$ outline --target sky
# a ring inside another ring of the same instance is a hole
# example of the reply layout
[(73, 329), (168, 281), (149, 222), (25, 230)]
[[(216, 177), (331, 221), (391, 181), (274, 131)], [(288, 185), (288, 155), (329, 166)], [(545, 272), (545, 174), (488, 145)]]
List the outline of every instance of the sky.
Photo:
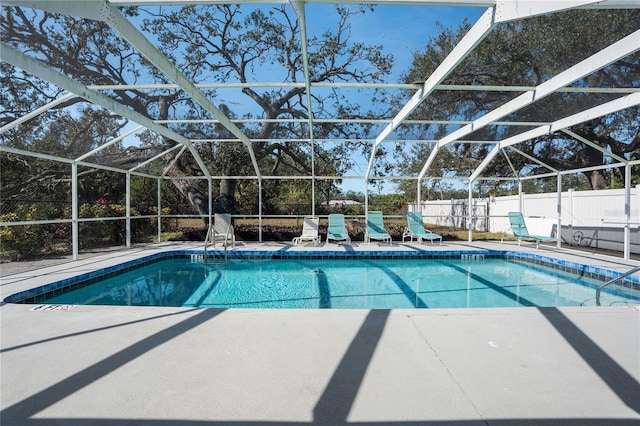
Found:
[[(411, 65), (413, 52), (422, 50), (429, 40), (437, 36), (439, 32), (436, 22), (440, 22), (444, 28), (457, 28), (466, 17), (471, 22), (475, 22), (485, 10), (484, 8), (429, 6), (401, 5), (377, 5), (374, 10), (351, 18), (353, 40), (383, 46), (385, 52), (393, 54), (396, 60), (396, 65), (390, 77), (390, 81), (397, 81), (400, 77)], [(332, 16), (332, 5), (316, 4), (308, 4), (307, 9), (307, 14), (309, 33), (313, 34), (314, 30), (319, 30), (326, 27), (326, 18), (317, 18), (317, 16)], [(314, 10), (322, 10), (317, 15)]]

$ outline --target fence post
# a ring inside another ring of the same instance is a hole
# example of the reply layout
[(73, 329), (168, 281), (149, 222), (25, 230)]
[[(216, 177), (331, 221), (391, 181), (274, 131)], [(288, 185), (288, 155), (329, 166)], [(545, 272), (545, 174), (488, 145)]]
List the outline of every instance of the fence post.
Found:
[(210, 176), (208, 179), (208, 219), (207, 217), (208, 230), (211, 229), (213, 222), (212, 223), (213, 217), (213, 207), (212, 186), (212, 179)]
[(631, 208), (631, 167), (628, 161), (625, 165), (625, 203), (624, 212), (625, 216), (624, 233), (624, 259), (627, 260), (630, 258), (630, 230)]
[(472, 204), (473, 200), (472, 193), (472, 182), (470, 179), (468, 186), (468, 237), (468, 241), (471, 242), (472, 240), (472, 233), (473, 221), (472, 223), (473, 213), (472, 208), (473, 208)]
[(637, 185), (636, 186), (636, 204), (638, 215), (638, 221), (640, 224), (640, 184), (639, 184)]
[(557, 248), (561, 248), (561, 226), (562, 220), (561, 222), (562, 210), (562, 176), (559, 172), (557, 175), (557, 233), (556, 237), (557, 241), (556, 244)]
[(126, 217), (125, 221), (126, 227), (125, 225), (126, 235), (126, 247), (129, 248), (131, 247), (131, 173), (127, 171), (126, 176), (125, 185), (126, 189), (126, 193), (125, 197), (126, 201), (125, 211)]
[(258, 241), (262, 243), (262, 180), (260, 177), (258, 180), (259, 195), (258, 193), (258, 204), (259, 202), (258, 209)]
[(568, 205), (569, 221), (568, 225), (569, 233), (569, 244), (573, 246), (573, 223), (574, 197), (573, 199), (574, 193), (574, 189), (569, 187), (568, 192), (568, 201), (569, 207)]
[(161, 182), (159, 177), (155, 180), (157, 180), (157, 242), (160, 243), (161, 241), (161, 234), (162, 230), (161, 219)]
[(523, 213), (524, 215), (523, 206), (523, 197), (524, 195), (522, 191), (522, 182), (520, 179), (518, 182), (518, 186), (519, 206), (519, 212)]
[(74, 261), (78, 260), (79, 246), (79, 236), (78, 213), (78, 187), (77, 180), (78, 176), (77, 171), (77, 163), (73, 161), (72, 166), (72, 177), (71, 181), (72, 203), (72, 258)]

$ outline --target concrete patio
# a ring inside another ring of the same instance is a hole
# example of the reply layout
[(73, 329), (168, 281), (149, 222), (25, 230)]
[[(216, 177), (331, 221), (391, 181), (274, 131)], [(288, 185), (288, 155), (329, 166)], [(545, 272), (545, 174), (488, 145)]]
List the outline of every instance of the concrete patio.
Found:
[[(96, 306), (75, 306), (68, 310), (31, 310), (35, 305), (4, 304), (1, 308), (1, 421), (3, 425), (55, 424), (65, 425), (282, 424), (391, 424), (500, 425), (529, 423), (567, 425), (640, 424), (640, 307), (616, 307), (383, 310), (271, 310), (249, 309), (223, 310)], [(1, 277), (2, 298), (18, 291), (161, 250), (185, 248), (185, 244), (164, 244), (99, 256), (69, 263)], [(539, 253), (624, 271), (640, 263), (589, 253), (541, 248)], [(444, 244), (441, 249), (506, 248), (497, 242)], [(261, 245), (260, 249), (312, 250), (274, 243)], [(379, 249), (377, 245), (354, 244), (353, 250)], [(257, 248), (254, 244), (239, 245), (238, 250)], [(519, 250), (536, 251), (534, 246), (524, 244)], [(398, 243), (391, 250), (412, 249)], [(425, 245), (424, 250), (439, 250), (438, 246)]]

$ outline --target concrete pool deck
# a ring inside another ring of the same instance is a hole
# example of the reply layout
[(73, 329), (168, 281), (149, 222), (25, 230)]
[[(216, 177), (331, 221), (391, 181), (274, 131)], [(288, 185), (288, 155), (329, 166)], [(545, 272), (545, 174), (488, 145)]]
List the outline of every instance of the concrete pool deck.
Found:
[[(31, 310), (35, 305), (4, 304), (0, 309), (1, 332), (0, 375), (1, 424), (120, 425), (294, 424), (495, 425), (533, 423), (566, 425), (640, 424), (640, 309), (636, 307), (522, 308), (394, 310), (233, 310), (92, 306), (75, 306), (68, 310)], [(117, 252), (11, 275), (3, 274), (0, 284), (2, 298), (19, 291), (160, 251), (201, 247), (185, 243), (167, 243)], [(513, 249), (624, 271), (640, 263), (583, 252), (495, 242), (446, 243), (441, 246), (422, 245), (424, 250)], [(327, 250), (310, 246), (292, 247), (280, 243), (249, 244), (240, 244), (237, 250)], [(391, 247), (354, 243), (352, 250), (415, 250), (415, 245), (395, 244)]]

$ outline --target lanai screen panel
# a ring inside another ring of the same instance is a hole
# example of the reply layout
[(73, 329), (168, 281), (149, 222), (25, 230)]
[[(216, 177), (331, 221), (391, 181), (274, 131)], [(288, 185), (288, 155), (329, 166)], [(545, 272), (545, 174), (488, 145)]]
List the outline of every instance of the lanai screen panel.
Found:
[[(421, 176), (450, 173), (434, 165), (439, 156), (476, 146), (466, 159), (479, 164), (488, 152), (486, 142), (501, 143), (540, 123), (541, 127), (629, 94), (604, 90), (583, 93), (564, 90), (565, 83), (538, 100), (540, 87), (616, 41), (608, 36), (610, 26), (628, 28), (620, 33), (633, 36), (633, 25), (606, 9), (596, 11), (575, 28), (580, 36), (569, 44), (562, 36), (562, 22), (574, 22), (579, 11), (554, 11), (575, 2), (541, 6), (542, 2), (529, 2), (530, 10), (550, 6), (534, 19), (523, 16), (513, 2), (431, 2), (396, 5), (384, 1), (374, 7), (356, 4), (296, 3), (270, 3), (117, 1), (72, 3), (28, 1), (7, 1), (25, 11), (23, 22), (5, 20), (3, 42), (19, 53), (4, 52), (10, 63), (22, 62), (24, 57), (47, 65), (48, 72), (35, 72), (34, 82), (45, 90), (36, 107), (57, 100), (70, 90), (86, 97), (98, 113), (112, 114), (116, 131), (105, 129), (105, 134), (74, 145), (84, 153), (55, 153), (64, 159), (83, 159), (142, 173), (166, 174), (168, 161), (185, 168), (181, 172), (207, 177), (322, 176), (329, 174), (366, 177)], [(637, 91), (637, 47), (621, 57), (568, 81), (572, 89), (619, 87)], [(314, 160), (314, 156), (355, 141), (364, 147), (362, 154), (354, 152), (352, 166), (365, 165), (364, 171), (330, 166), (331, 155)], [(531, 33), (524, 30), (535, 20), (559, 36), (543, 38), (558, 41), (528, 50)], [(430, 66), (409, 72), (415, 55), (440, 36)], [(485, 123), (481, 118), (528, 92), (536, 93), (536, 101), (510, 109)], [(44, 113), (40, 120), (61, 121), (50, 114), (87, 114), (87, 102)], [(34, 43), (28, 26), (38, 22), (46, 25), (50, 41), (40, 46)], [(508, 54), (521, 60), (507, 75), (493, 69)], [(421, 89), (430, 91), (411, 113), (399, 113)], [(33, 111), (34, 106), (10, 98), (15, 118)], [(3, 147), (16, 143), (17, 129), (2, 132)], [(407, 155), (424, 161), (421, 170), (403, 167)], [(363, 123), (341, 123), (343, 132), (328, 128), (341, 119), (363, 119)], [(242, 159), (244, 166), (235, 170), (224, 167), (230, 158)], [(630, 100), (617, 116), (638, 113)], [(475, 37), (466, 37), (466, 28), (457, 29), (466, 17)], [(422, 85), (442, 70), (441, 80), (429, 87)], [(615, 115), (605, 114), (601, 122), (615, 126)], [(139, 125), (149, 128), (114, 141)], [(474, 170), (472, 163), (457, 171), (463, 177)], [(594, 7), (621, 7), (619, 2), (602, 2)], [(629, 135), (620, 127), (615, 131), (629, 145)], [(444, 67), (454, 51), (459, 63)], [(6, 69), (7, 75), (19, 77), (22, 71)], [(104, 34), (110, 35), (108, 44), (96, 42)], [(63, 32), (62, 26), (72, 23), (73, 33)], [(473, 131), (460, 132), (475, 119)], [(460, 140), (465, 143), (456, 147), (447, 144)], [(9, 31), (9, 23), (23, 27)], [(503, 49), (492, 49), (496, 39)], [(47, 15), (40, 8), (62, 15)], [(40, 150), (34, 144), (21, 148)], [(92, 153), (99, 145), (109, 146)]]

